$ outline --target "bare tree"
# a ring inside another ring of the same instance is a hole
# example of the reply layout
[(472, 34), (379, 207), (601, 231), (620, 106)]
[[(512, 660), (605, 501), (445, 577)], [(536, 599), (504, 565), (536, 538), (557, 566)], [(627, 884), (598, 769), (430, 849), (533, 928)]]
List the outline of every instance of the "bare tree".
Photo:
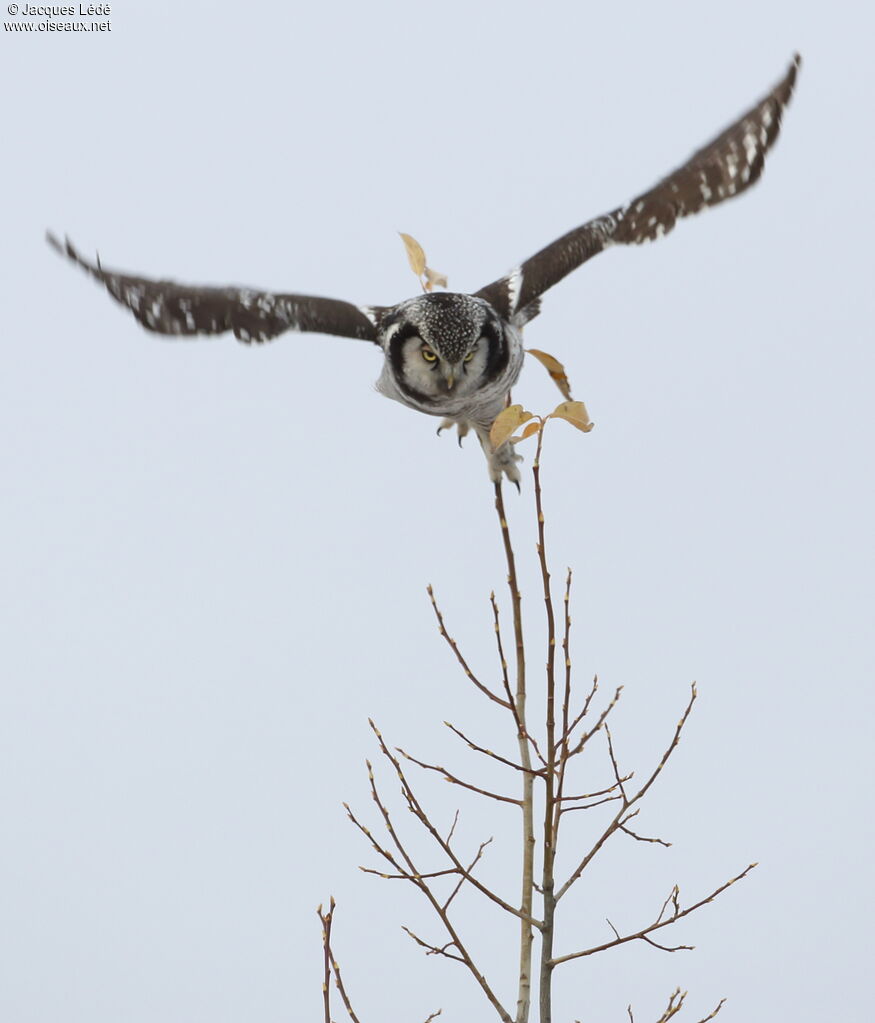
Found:
[[(637, 927), (621, 931), (608, 921), (612, 937), (589, 947), (558, 950), (554, 947), (557, 916), (571, 890), (610, 841), (620, 834), (639, 842), (668, 846), (665, 840), (641, 834), (631, 827), (642, 803), (677, 748), (697, 697), (695, 685), (660, 759), (640, 781), (622, 770), (608, 722), (622, 695), (622, 686), (600, 702), (597, 676), (582, 694), (577, 694), (572, 672), (570, 605), (573, 573), (565, 576), (561, 611), (555, 602), (548, 563), (541, 472), (541, 452), (547, 421), (561, 418), (587, 433), (592, 427), (582, 403), (567, 401), (543, 419), (512, 405), (499, 416), (492, 431), (496, 445), (538, 438), (532, 473), (538, 536), (537, 547), (547, 631), (545, 701), (541, 713), (534, 715), (527, 701), (527, 662), (516, 558), (506, 517), (501, 483), (495, 485), (495, 505), (506, 561), (512, 624), (513, 674), (505, 655), (506, 643), (495, 593), (490, 595), (499, 669), (493, 683), (478, 678), (450, 633), (431, 587), (427, 589), (440, 633), (469, 682), (484, 698), (501, 707), (517, 739), (518, 757), (503, 757), (448, 722), (448, 729), (470, 749), (499, 766), (513, 783), (514, 793), (494, 791), (439, 764), (430, 763), (389, 744), (371, 720), (380, 758), (399, 781), (402, 804), (429, 840), (436, 858), (425, 864), (384, 797), (370, 761), (367, 765), (370, 790), (379, 821), (376, 835), (346, 803), (347, 814), (382, 862), (382, 868), (362, 867), (368, 873), (410, 884), (428, 902), (441, 934), (436, 940), (404, 929), (425, 952), (459, 963), (469, 974), (503, 1023), (529, 1023), (533, 998), (532, 978), (537, 976), (537, 1020), (552, 1023), (554, 974), (558, 967), (634, 941), (669, 953), (693, 948), (664, 938), (674, 924), (705, 906), (752, 870), (755, 863), (696, 899), (684, 903), (676, 885)], [(464, 854), (456, 835), (458, 812), (446, 834), (440, 830), (415, 787), (410, 770), (431, 773), (489, 803), (518, 808), (520, 819), (519, 897), (503, 897), (484, 875), (482, 862), (491, 837)], [(455, 913), (455, 901), (462, 889), (473, 891), (505, 913), (519, 929), (516, 1004), (510, 1007), (477, 962)], [(595, 840), (573, 854), (573, 870), (557, 877), (556, 857), (564, 819), (568, 814), (592, 811), (602, 806), (607, 820), (594, 829)], [(333, 954), (331, 930), (335, 907), (333, 898), (327, 912), (318, 909), (323, 928), (325, 1023), (331, 1023), (330, 982), (332, 976), (350, 1021), (359, 1023)], [(582, 753), (599, 748), (609, 774), (591, 791), (581, 791), (573, 781)], [(656, 1023), (666, 1023), (682, 1010), (687, 993), (676, 989)], [(724, 1001), (700, 1022), (715, 1018)], [(540, 935), (537, 962), (534, 937)], [(631, 1005), (627, 1017), (634, 1023)]]

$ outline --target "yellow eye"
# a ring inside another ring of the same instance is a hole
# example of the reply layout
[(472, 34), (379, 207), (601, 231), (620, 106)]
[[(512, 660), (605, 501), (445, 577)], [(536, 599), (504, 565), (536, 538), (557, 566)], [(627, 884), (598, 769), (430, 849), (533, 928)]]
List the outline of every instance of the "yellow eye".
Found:
[(464, 357), (463, 361), (464, 363), (468, 363), (474, 358), (475, 352), (473, 351), (471, 352), (470, 352)]
[(427, 347), (422, 347), (421, 352), (422, 356), (426, 362), (433, 363), (437, 361), (437, 354)]

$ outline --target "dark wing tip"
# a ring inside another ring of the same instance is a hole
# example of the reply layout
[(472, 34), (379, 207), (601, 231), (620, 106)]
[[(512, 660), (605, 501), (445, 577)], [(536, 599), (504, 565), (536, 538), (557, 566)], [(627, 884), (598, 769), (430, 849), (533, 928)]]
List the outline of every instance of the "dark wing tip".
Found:
[(802, 65), (802, 58), (800, 52), (795, 52), (782, 83), (786, 92), (785, 104), (789, 99), (795, 86), (798, 73)]
[(61, 255), (69, 259), (91, 275), (99, 279), (103, 280), (103, 270), (98, 255), (95, 263), (89, 262), (75, 247), (68, 237), (64, 237), (63, 244), (51, 231), (46, 230), (46, 242)]

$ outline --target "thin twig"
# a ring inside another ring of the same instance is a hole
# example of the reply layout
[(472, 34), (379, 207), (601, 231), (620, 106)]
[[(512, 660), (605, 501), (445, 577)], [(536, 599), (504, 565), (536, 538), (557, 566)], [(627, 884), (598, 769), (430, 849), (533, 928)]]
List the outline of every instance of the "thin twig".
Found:
[[(615, 691), (614, 695), (609, 703), (602, 712), (593, 727), (582, 734), (579, 740), (568, 751), (567, 760), (581, 753), (586, 745), (594, 735), (602, 729), (608, 717), (615, 707), (619, 700), (623, 690), (623, 686), (619, 686)], [(583, 711), (571, 726), (572, 732), (582, 718)], [(564, 744), (568, 740), (561, 737), (560, 742)]]
[(519, 771), (529, 771), (535, 774), (544, 774), (540, 769), (535, 770), (530, 767), (527, 768), (497, 754), (493, 751), (481, 746), (473, 741), (468, 736), (455, 726), (448, 721), (444, 721), (444, 725), (448, 728), (474, 751), (494, 759), (507, 766)]
[[(579, 958), (585, 957), (631, 941), (640, 940), (648, 940), (648, 936), (657, 930), (673, 924), (711, 902), (732, 885), (746, 877), (757, 864), (750, 864), (745, 870), (720, 886), (708, 895), (685, 909), (681, 910), (677, 904), (674, 912), (671, 916), (661, 920), (659, 918), (651, 924), (631, 934), (618, 937), (613, 940), (591, 948), (557, 957), (553, 961), (554, 966)], [(690, 946), (678, 946), (677, 950), (690, 948)], [(668, 948), (668, 952), (676, 950)]]
[[(492, 836), (489, 839), (481, 843), (473, 859), (466, 869), (466, 875), (470, 875), (482, 856), (484, 850), (493, 840)], [(443, 904), (444, 911), (446, 911), (465, 881), (465, 875), (461, 875), (453, 890)]]
[(618, 829), (638, 841), (646, 843), (657, 844), (667, 848), (671, 847), (672, 843), (661, 839), (657, 837), (648, 837), (640, 835), (630, 829), (623, 824), (620, 824)]
[[(599, 852), (611, 835), (615, 834), (630, 819), (626, 812), (636, 803), (643, 798), (663, 769), (679, 743), (682, 732), (697, 696), (695, 684), (692, 684), (690, 698), (673, 736), (659, 763), (638, 791), (633, 795), (623, 800), (623, 805), (557, 893), (557, 900), (562, 898), (577, 880), (595, 856)], [(619, 690), (611, 704), (611, 708), (616, 702)], [(618, 768), (614, 769), (619, 777)], [(607, 715), (603, 714), (600, 721)]]
[[(450, 939), (450, 944), (456, 948), (460, 960), (472, 975), (503, 1023), (513, 1023), (512, 1019), (495, 994), (463, 943), (448, 913), (414, 863), (395, 828), (388, 810), (380, 797), (370, 764), (368, 764), (372, 797), (380, 810), (387, 831), (408, 869), (410, 880), (423, 894), (442, 923)], [(440, 834), (427, 816), (418, 802), (405, 776), (397, 758), (393, 756), (373, 721), (368, 721), (377, 739), (381, 751), (394, 767), (410, 810), (424, 825), (461, 875), (475, 887), (513, 914), (518, 916), (518, 911), (509, 906), (465, 870), (449, 844)], [(347, 812), (351, 819), (365, 834), (375, 848), (394, 863), (394, 858), (379, 846), (364, 826), (359, 823), (347, 806)], [(403, 868), (397, 866), (398, 873), (404, 873)]]
[(502, 706), (510, 708), (511, 704), (494, 693), (486, 686), (478, 680), (471, 670), (453, 638), (449, 635), (445, 627), (444, 620), (435, 598), (432, 586), (428, 585), (427, 590), (438, 624), (440, 634), (450, 647), (467, 677), (472, 684), (491, 700)]
[(605, 731), (610, 758), (613, 769), (616, 782), (620, 789), (624, 801), (628, 804), (628, 799), (623, 784), (626, 779), (621, 777), (613, 746), (611, 733), (609, 727), (606, 722), (605, 727)]
[[(527, 772), (522, 775), (522, 800), (523, 806), (520, 914), (521, 920), (519, 947), (519, 977), (515, 1023), (527, 1023), (531, 1000), (531, 973), (533, 950), (533, 932), (531, 924), (534, 888), (534, 855), (535, 847), (533, 801), (533, 775)], [(516, 690), (513, 700), (518, 726), (518, 739), (521, 764), (531, 770), (531, 763), (526, 716), (526, 675), (524, 639), (522, 627), (521, 601), (514, 555), (508, 527), (500, 479), (494, 484), (495, 507), (499, 522), (508, 570), (507, 580), (512, 605), (516, 658)]]
[[(529, 926), (542, 926), (539, 921), (512, 906), (473, 876), (465, 873), (465, 869), (455, 852), (440, 834), (421, 805), (397, 758), (393, 755), (373, 721), (368, 720), (376, 737), (382, 753), (393, 766), (402, 786), (402, 792), (408, 803), (408, 808), (434, 840), (454, 866), (474, 887), (497, 905)], [(399, 841), (390, 821), (387, 821), (387, 827), (392, 827), (391, 834), (397, 845)]]
[[(616, 781), (615, 783), (604, 789), (572, 796), (561, 796), (562, 800), (568, 802), (594, 798), (612, 793), (618, 786)], [(623, 777), (622, 781), (627, 781), (634, 775), (630, 774)]]
[(334, 975), (335, 985), (340, 995), (348, 1015), (352, 1023), (361, 1023), (353, 1009), (342, 979), (340, 968), (333, 954), (330, 942), (331, 925), (336, 904), (332, 896), (327, 914), (323, 913), (321, 905), (317, 912), (322, 923), (323, 945), (325, 958), (324, 995), (324, 1006), (326, 1023), (330, 1023), (330, 1015), (329, 966)]
[(569, 740), (571, 735), (577, 726), (588, 714), (591, 702), (598, 690), (598, 676), (595, 675), (589, 692), (580, 711), (569, 725), (564, 728), (560, 741), (565, 745)]
[[(568, 763), (564, 743), (556, 741), (556, 719), (555, 715), (556, 681), (555, 674), (556, 628), (550, 576), (546, 552), (545, 520), (540, 472), (540, 463), (545, 423), (542, 423), (538, 433), (537, 447), (533, 467), (535, 500), (538, 528), (537, 556), (541, 572), (547, 631), (545, 738), (547, 762), (544, 774), (544, 802), (541, 892), (542, 896), (544, 926), (542, 934), (539, 979), (539, 1023), (552, 1023), (552, 987), (554, 924), (556, 901), (554, 891), (555, 875), (554, 870), (560, 815), (560, 805), (556, 800), (561, 767), (557, 769), (557, 752), (562, 749), (561, 763)], [(566, 690), (569, 684), (566, 666)], [(566, 634), (566, 665), (568, 664)], [(568, 715), (564, 711), (563, 722)]]
[(606, 797), (588, 804), (579, 804), (571, 806), (560, 807), (558, 811), (559, 815), (563, 815), (574, 811), (583, 810), (588, 810), (596, 807), (623, 798), (618, 795)]
[(421, 938), (407, 926), (402, 925), (402, 929), (409, 935), (414, 942), (426, 950), (426, 955), (438, 955), (464, 964), (465, 960), (460, 956), (447, 950), (455, 944), (451, 941), (440, 947), (428, 942)]

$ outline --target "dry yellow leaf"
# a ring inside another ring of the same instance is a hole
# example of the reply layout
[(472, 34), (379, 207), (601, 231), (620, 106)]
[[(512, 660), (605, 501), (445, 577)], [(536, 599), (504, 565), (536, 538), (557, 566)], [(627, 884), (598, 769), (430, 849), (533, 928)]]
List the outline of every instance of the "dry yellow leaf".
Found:
[(516, 404), (503, 409), (493, 422), (490, 431), (490, 441), (495, 449), (499, 448), (513, 433), (519, 426), (533, 418), (532, 413), (525, 411), (521, 405)]
[(550, 354), (540, 350), (534, 349), (529, 349), (526, 353), (535, 357), (547, 370), (551, 378), (556, 384), (563, 396), (569, 401), (571, 400), (571, 394), (570, 383), (566, 374), (563, 364)]
[(564, 419), (583, 432), (589, 432), (593, 429), (594, 425), (590, 419), (584, 403), (577, 401), (569, 401), (560, 404), (548, 417)]
[(449, 285), (447, 276), (431, 269), (427, 265), (424, 270), (426, 281), (425, 287), (427, 291), (431, 291), (436, 286), (445, 288)]
[(528, 423), (523, 430), (519, 437), (511, 438), (515, 442), (520, 442), (537, 433), (541, 429), (542, 425), (541, 420), (536, 420), (536, 421)]
[(426, 268), (426, 257), (424, 251), (419, 243), (411, 235), (401, 232), (399, 232), (407, 253), (409, 263), (414, 273), (420, 278), (425, 272)]

